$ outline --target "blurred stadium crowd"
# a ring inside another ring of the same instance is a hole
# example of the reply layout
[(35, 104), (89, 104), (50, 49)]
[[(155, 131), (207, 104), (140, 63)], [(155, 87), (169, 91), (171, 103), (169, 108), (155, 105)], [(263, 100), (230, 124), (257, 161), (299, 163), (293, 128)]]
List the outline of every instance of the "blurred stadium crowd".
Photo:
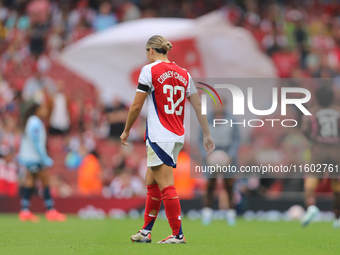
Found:
[[(102, 195), (106, 197), (135, 197), (145, 193), (143, 180), (145, 171), (144, 145), (141, 144), (145, 124), (141, 119), (136, 129), (131, 131), (131, 138), (136, 144), (131, 148), (122, 148), (119, 144), (119, 137), (124, 127), (128, 109), (118, 98), (114, 98), (111, 105), (102, 105), (95, 93), (71, 93), (72, 81), (66, 76), (50, 77), (54, 70), (59, 52), (68, 45), (90, 34), (110, 28), (121, 22), (148, 17), (172, 17), (195, 18), (214, 10), (221, 8), (229, 21), (250, 31), (256, 39), (260, 48), (272, 59), (277, 68), (279, 77), (286, 78), (335, 78), (334, 90), (339, 94), (340, 84), (336, 82), (340, 74), (340, 5), (338, 1), (323, 1), (243, 0), (236, 1), (210, 0), (182, 0), (176, 1), (136, 0), (132, 1), (116, 0), (109, 1), (95, 0), (1, 0), (0, 6), (0, 141), (2, 158), (0, 162), (0, 195), (16, 196), (14, 185), (18, 180), (20, 186), (20, 167), (13, 163), (20, 141), (20, 121), (27, 102), (34, 100), (45, 104), (50, 107), (51, 113), (47, 124), (50, 136), (48, 144), (51, 156), (57, 162), (52, 171), (52, 187), (56, 196), (85, 195), (83, 196)], [(254, 130), (250, 140), (241, 146), (239, 153), (239, 162), (244, 165), (248, 164), (271, 163), (275, 164), (284, 163), (305, 162), (308, 157), (308, 144), (298, 131), (287, 132), (279, 128), (269, 136), (266, 130), (260, 128)], [(284, 191), (302, 190), (301, 180), (287, 182), (283, 180), (264, 179), (250, 181), (241, 187), (242, 192), (254, 192), (263, 195), (277, 194)], [(201, 180), (190, 179), (189, 172), (188, 153), (184, 149), (179, 159), (181, 168), (175, 171), (176, 183), (182, 188), (176, 188), (182, 198), (190, 198), (201, 192), (204, 186)]]

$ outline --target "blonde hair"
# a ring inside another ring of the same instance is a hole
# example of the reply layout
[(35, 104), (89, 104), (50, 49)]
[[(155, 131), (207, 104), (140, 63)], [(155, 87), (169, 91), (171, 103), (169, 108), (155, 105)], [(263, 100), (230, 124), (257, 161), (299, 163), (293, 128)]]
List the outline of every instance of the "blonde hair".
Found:
[(164, 37), (159, 35), (155, 35), (151, 37), (150, 37), (146, 45), (146, 49), (152, 48), (156, 50), (158, 53), (165, 54), (170, 50), (172, 49), (172, 44)]

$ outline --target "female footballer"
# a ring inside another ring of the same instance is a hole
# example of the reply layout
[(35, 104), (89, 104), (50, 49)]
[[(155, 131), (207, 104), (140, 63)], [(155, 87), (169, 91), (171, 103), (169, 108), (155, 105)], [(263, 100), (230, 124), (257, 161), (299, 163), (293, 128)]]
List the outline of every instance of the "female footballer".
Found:
[(44, 203), (47, 211), (45, 216), (48, 221), (66, 221), (66, 215), (60, 213), (54, 209), (54, 203), (50, 194), (49, 183), (49, 175), (46, 168), (53, 166), (53, 160), (48, 155), (46, 151), (46, 130), (42, 120), (48, 116), (48, 110), (47, 106), (42, 105), (35, 103), (30, 103), (25, 112), (23, 126), (23, 133), (22, 135), (19, 153), (19, 163), (25, 166), (27, 170), (25, 178), (24, 185), (22, 192), (21, 206), (21, 210), (19, 214), (19, 219), (22, 221), (29, 221), (36, 222), (40, 219), (29, 211), (30, 200), (34, 189), (36, 179), (39, 179), (44, 187), (43, 194)]
[(138, 86), (134, 100), (129, 110), (125, 128), (120, 138), (123, 145), (128, 145), (127, 140), (131, 128), (139, 115), (146, 98), (148, 98), (147, 103), (147, 118), (145, 139), (147, 150), (147, 172), (146, 177), (147, 195), (144, 218), (144, 224), (141, 230), (131, 237), (132, 242), (151, 243), (151, 231), (162, 202), (163, 201), (167, 218), (172, 231), (172, 235), (157, 243), (186, 243), (183, 233), (181, 223), (181, 209), (179, 200), (174, 185), (174, 181), (172, 169), (176, 167), (177, 157), (183, 146), (185, 130), (184, 127), (184, 119), (185, 97), (187, 97), (195, 111), (203, 132), (203, 141), (204, 147), (208, 154), (214, 150), (215, 146), (211, 137), (206, 116), (201, 115), (201, 103), (193, 81), (189, 73), (184, 69), (169, 61), (167, 56), (168, 52), (172, 48), (172, 44), (165, 38), (159, 35), (155, 35), (148, 40), (146, 46), (146, 54), (150, 64), (144, 66), (141, 71), (138, 82)]

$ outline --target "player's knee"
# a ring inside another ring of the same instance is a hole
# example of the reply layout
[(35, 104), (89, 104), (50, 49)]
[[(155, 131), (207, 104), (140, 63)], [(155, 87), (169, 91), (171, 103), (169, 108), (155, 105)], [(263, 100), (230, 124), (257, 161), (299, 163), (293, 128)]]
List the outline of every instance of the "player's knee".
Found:
[(151, 186), (157, 184), (154, 180), (151, 181), (147, 179), (145, 182), (146, 186)]
[(154, 209), (150, 211), (149, 214), (149, 215), (156, 216), (157, 214), (157, 210)]
[(26, 178), (25, 183), (25, 187), (30, 188), (34, 187), (34, 179), (32, 178)]
[(175, 185), (174, 184), (174, 182), (168, 181), (164, 181), (166, 182), (159, 183), (159, 187), (161, 191), (165, 188), (171, 186)]
[(44, 176), (43, 178), (40, 178), (42, 185), (45, 187), (49, 186), (49, 180), (48, 176)]

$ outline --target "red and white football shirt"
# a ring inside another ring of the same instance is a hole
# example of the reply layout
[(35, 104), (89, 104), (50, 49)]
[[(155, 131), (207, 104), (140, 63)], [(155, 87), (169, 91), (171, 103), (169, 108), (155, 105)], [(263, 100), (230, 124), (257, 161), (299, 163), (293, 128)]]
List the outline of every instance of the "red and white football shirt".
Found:
[(175, 142), (184, 143), (184, 137), (185, 129), (184, 124), (185, 98), (188, 97), (197, 92), (193, 80), (188, 72), (174, 63), (168, 63), (158, 60), (153, 63), (144, 66), (141, 71), (139, 78), (138, 92), (147, 92), (147, 118), (146, 137), (152, 142)]

